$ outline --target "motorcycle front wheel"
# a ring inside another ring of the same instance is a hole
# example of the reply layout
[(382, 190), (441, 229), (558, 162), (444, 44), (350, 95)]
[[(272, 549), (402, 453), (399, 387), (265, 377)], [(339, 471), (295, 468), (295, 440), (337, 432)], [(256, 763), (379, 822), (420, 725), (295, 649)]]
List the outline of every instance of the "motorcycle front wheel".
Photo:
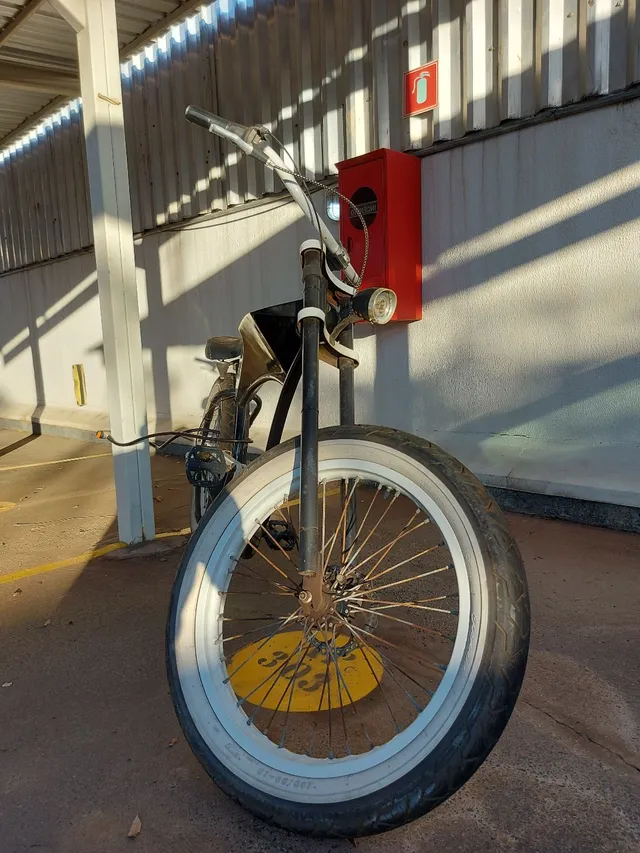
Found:
[(318, 499), (322, 566), (328, 604), (323, 613), (309, 615), (300, 602), (301, 579), (298, 574), (299, 440), (287, 442), (266, 453), (219, 494), (193, 536), (174, 584), (167, 630), (167, 669), (174, 703), (185, 737), (204, 768), (223, 790), (259, 817), (293, 831), (319, 836), (352, 837), (391, 829), (425, 814), (460, 788), (488, 756), (508, 722), (524, 676), (529, 636), (528, 592), (522, 562), (502, 514), (480, 482), (456, 460), (431, 443), (385, 427), (333, 427), (320, 431)]

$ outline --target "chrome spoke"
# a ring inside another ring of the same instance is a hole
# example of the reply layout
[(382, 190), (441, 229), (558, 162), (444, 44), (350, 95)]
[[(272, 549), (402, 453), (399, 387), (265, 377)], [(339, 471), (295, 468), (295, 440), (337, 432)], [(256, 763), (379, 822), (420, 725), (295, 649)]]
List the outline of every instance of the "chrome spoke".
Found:
[[(243, 704), (273, 677), (277, 676), (272, 686), (270, 687), (262, 701), (267, 697), (281, 676), (282, 671), (289, 663), (291, 659), (302, 646), (307, 633), (303, 633), (303, 636), (297, 645), (285, 660), (272, 671), (269, 672), (268, 675), (245, 696), (238, 699), (237, 703), (239, 706)], [(257, 708), (256, 712), (262, 707), (262, 703)], [(248, 719), (252, 720), (253, 715)], [(276, 708), (276, 712), (279, 706), (279, 704)]]
[[(433, 596), (422, 599), (415, 599), (408, 602), (404, 602), (403, 606), (410, 606), (423, 604), (440, 601), (448, 599), (459, 598), (459, 593), (452, 593), (450, 594), (445, 594)], [(370, 600), (374, 602), (394, 604), (397, 602), (386, 602), (376, 597)]]
[(327, 669), (326, 669), (328, 705), (328, 723), (329, 745), (329, 758), (334, 759), (332, 729), (332, 718), (331, 714), (332, 710), (331, 693), (331, 682), (329, 670), (331, 659), (331, 655), (329, 651), (327, 651)]
[[(279, 574), (287, 580), (290, 584), (296, 582), (288, 574), (281, 569), (274, 563), (257, 547), (248, 539), (247, 543), (253, 550), (256, 553)], [(237, 558), (230, 557), (233, 560), (238, 562)]]
[(223, 622), (235, 622), (264, 621), (267, 619), (275, 619), (284, 621), (290, 618), (289, 616), (276, 617), (275, 614), (268, 614), (263, 617), (248, 617), (244, 616), (228, 617), (222, 617), (221, 620)]
[(416, 623), (393, 616), (384, 612), (361, 607), (357, 605), (352, 605), (353, 609), (359, 612), (369, 613), (373, 613), (389, 620), (406, 625), (414, 629), (420, 630), (426, 633), (442, 637), (447, 640), (452, 641), (452, 638), (435, 629), (416, 624)]
[(444, 543), (440, 543), (430, 547), (408, 558), (399, 562), (377, 574), (373, 575), (369, 574), (365, 576), (365, 580), (371, 582), (411, 562), (416, 559), (441, 548)]
[(333, 535), (325, 547), (329, 549), (326, 559), (323, 566), (323, 572), (325, 571), (329, 563), (334, 546), (344, 519), (346, 515), (351, 498), (360, 478), (356, 478), (353, 483), (353, 486), (344, 503), (341, 515)]
[(222, 644), (262, 631), (264, 631), (273, 626), (281, 623), (278, 620), (256, 628), (228, 637), (218, 638), (215, 642), (215, 644)]
[(299, 542), (298, 538), (297, 533), (293, 524), (291, 516), (291, 510), (290, 506), (287, 506), (288, 520), (279, 506), (276, 510), (282, 519), (290, 528), (293, 533), (296, 543), (296, 547), (299, 548)]
[(411, 524), (420, 513), (420, 509), (416, 509), (414, 513), (401, 530), (399, 534), (384, 548), (380, 557), (364, 578), (368, 579), (371, 575), (384, 560), (398, 541), (402, 538), (402, 534), (406, 532), (410, 527)]
[[(341, 545), (340, 554), (342, 559), (346, 551), (347, 532), (348, 520), (350, 513), (351, 499), (347, 495), (349, 487), (349, 482), (347, 479), (341, 486), (341, 490), (345, 498), (346, 512), (343, 513), (342, 528)], [(354, 493), (355, 495), (355, 488)]]
[[(260, 704), (252, 714), (249, 720), (253, 721), (256, 715), (263, 706), (264, 702), (271, 693), (282, 674), (283, 670), (288, 667), (290, 661), (297, 652), (302, 653), (302, 648), (307, 636), (306, 625), (302, 637), (296, 646), (282, 664), (261, 682), (252, 692), (253, 693), (268, 681), (272, 676), (279, 674), (263, 698)], [(294, 679), (288, 681), (284, 692), (277, 704), (266, 727), (263, 731), (263, 734), (268, 734), (269, 729), (289, 687)], [(296, 667), (296, 672), (298, 671), (298, 667)]]
[(344, 572), (349, 576), (353, 575), (354, 573), (368, 562), (376, 557), (384, 551), (389, 549), (399, 541), (414, 532), (421, 527), (431, 523), (429, 519), (425, 519), (413, 527), (402, 531), (392, 542), (381, 547), (372, 554), (368, 556), (356, 565), (350, 568), (348, 572)]
[(260, 527), (264, 533), (269, 539), (280, 551), (288, 561), (288, 562), (292, 564), (297, 571), (299, 567), (293, 562), (293, 561), (287, 552), (283, 549), (281, 545), (273, 536), (268, 530), (264, 524), (257, 519), (254, 520)]
[(346, 721), (344, 711), (344, 706), (342, 698), (342, 691), (340, 674), (335, 647), (335, 643), (336, 631), (334, 626), (333, 630), (332, 639), (329, 645), (336, 673), (336, 680), (340, 710), (347, 755), (351, 754), (348, 737)]
[(436, 670), (441, 673), (446, 670), (446, 666), (430, 661), (423, 656), (421, 656), (400, 647), (396, 644), (388, 640), (378, 636), (363, 628), (354, 626), (349, 623), (352, 630), (362, 633), (373, 638), (375, 641), (394, 649), (406, 656), (411, 657), (424, 666)]
[(349, 560), (366, 522), (375, 502), (383, 487), (378, 485), (369, 506), (357, 531), (352, 544), (345, 558), (345, 563), (348, 565)]
[(390, 715), (393, 720), (396, 729), (396, 733), (400, 733), (401, 729), (396, 717), (393, 711), (385, 690), (372, 665), (366, 652), (366, 645), (355, 635), (358, 645), (373, 677), (384, 699), (389, 711)]
[(292, 592), (279, 592), (267, 590), (233, 590), (231, 591), (219, 591), (220, 597), (235, 596), (239, 595), (244, 596), (252, 595), (279, 597), (296, 597), (296, 594)]
[[(352, 569), (351, 568), (351, 564), (358, 556), (366, 545), (388, 513), (391, 508), (400, 496), (400, 492), (395, 490), (393, 498), (389, 502), (387, 506), (363, 542), (346, 563), (343, 569), (344, 574), (350, 574), (356, 570), (362, 563)], [(362, 562), (367, 562), (368, 558)]]
[(280, 748), (283, 748), (285, 742), (287, 725), (291, 707), (294, 692), (298, 673), (301, 665), (307, 655), (312, 648), (310, 643), (308, 640), (305, 652), (299, 656), (294, 674), (290, 681), (290, 690), (287, 708), (283, 724), (283, 728), (279, 745)]
[[(381, 605), (372, 608), (372, 612), (376, 612), (382, 610), (401, 607), (441, 613), (449, 615), (458, 615), (458, 611), (441, 608), (426, 606), (420, 603), (420, 600), (407, 602), (395, 602), (387, 601), (376, 598), (369, 598), (363, 597), (356, 600), (361, 604), (363, 602), (377, 605)], [(446, 598), (446, 596), (442, 596), (439, 598)]]
[(254, 573), (249, 575), (236, 571), (231, 570), (230, 572), (233, 576), (254, 581), (257, 580), (267, 584), (272, 585), (281, 590), (288, 590), (293, 593), (297, 592), (296, 588), (264, 577), (258, 572), (251, 567), (238, 561), (238, 564), (243, 566)]
[[(320, 713), (322, 708), (323, 701), (327, 686), (329, 674), (329, 654), (326, 655), (327, 664), (324, 677), (322, 690), (316, 713)], [(311, 757), (312, 746), (318, 726), (318, 723), (316, 719), (313, 726), (306, 754)]]
[[(220, 658), (227, 667), (220, 678), (228, 685), (243, 721), (271, 747), (324, 762), (360, 756), (406, 732), (428, 705), (451, 659), (448, 617), (457, 615), (457, 595), (450, 594), (449, 575), (431, 585), (424, 580), (454, 568), (439, 552), (441, 536), (426, 535), (425, 526), (435, 523), (422, 507), (393, 483), (366, 481), (356, 465), (340, 475), (326, 477), (318, 486), (318, 557), (322, 572), (328, 572), (320, 610), (314, 602), (296, 602), (301, 585), (289, 566), (297, 570), (299, 545), (292, 519), (300, 498), (295, 491), (283, 496), (276, 508), (270, 500), (248, 517), (253, 542), (244, 539), (231, 564), (230, 577), (218, 592), (223, 602), (218, 617)], [(256, 552), (262, 560), (246, 560)]]
[[(292, 620), (301, 613), (300, 607), (289, 616), (284, 618), (280, 625), (266, 638), (264, 640), (252, 654), (247, 658), (232, 672), (227, 674), (227, 676), (223, 683), (228, 683), (232, 677), (260, 652), (266, 643), (279, 633)], [(234, 619), (233, 621), (250, 621), (246, 620)]]
[[(361, 727), (363, 735), (368, 743), (370, 748), (373, 748), (373, 742), (365, 728), (347, 684), (342, 673), (341, 673), (337, 663), (337, 658), (335, 650), (336, 646), (335, 641), (335, 626), (333, 629), (333, 651), (337, 677), (338, 686), (339, 692), (341, 682), (349, 700), (350, 705), (355, 716)], [(348, 753), (346, 754), (351, 754), (345, 727), (345, 735)], [(342, 708), (341, 692), (340, 691), (341, 707), (344, 722), (344, 712)]]
[[(353, 625), (345, 621), (345, 623), (354, 636), (360, 647), (383, 694), (384, 694), (382, 683), (378, 680), (374, 670), (365, 654), (365, 647), (369, 648), (378, 655), (400, 671), (403, 675), (415, 684), (431, 698), (434, 694), (434, 692), (420, 684), (417, 680), (404, 671), (401, 667), (381, 651), (376, 650), (359, 636), (360, 629)], [(405, 694), (414, 708), (419, 712), (424, 710), (413, 696), (406, 689), (397, 678), (394, 674), (392, 670), (386, 670), (391, 677)], [(390, 708), (391, 716), (395, 718)]]
[[(406, 578), (377, 587), (372, 587), (365, 590), (365, 594), (377, 593), (382, 590), (401, 585), (429, 576), (452, 569), (454, 566), (449, 565), (425, 572), (408, 578)], [(357, 591), (354, 594), (337, 600), (342, 601), (347, 600), (350, 598), (358, 598)]]

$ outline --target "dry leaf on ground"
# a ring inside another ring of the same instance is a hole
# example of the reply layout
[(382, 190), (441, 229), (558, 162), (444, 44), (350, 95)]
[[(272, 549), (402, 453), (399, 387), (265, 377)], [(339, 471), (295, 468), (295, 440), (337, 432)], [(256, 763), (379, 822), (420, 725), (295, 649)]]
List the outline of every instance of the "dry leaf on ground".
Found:
[(137, 813), (128, 832), (128, 838), (136, 838), (140, 833), (142, 826), (140, 818)]

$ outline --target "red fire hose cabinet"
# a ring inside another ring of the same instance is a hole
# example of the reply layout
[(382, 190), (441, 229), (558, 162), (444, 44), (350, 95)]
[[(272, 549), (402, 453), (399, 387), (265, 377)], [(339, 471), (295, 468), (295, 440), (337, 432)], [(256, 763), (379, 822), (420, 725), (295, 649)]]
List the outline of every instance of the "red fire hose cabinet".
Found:
[[(422, 318), (421, 182), (420, 158), (387, 149), (379, 150), (339, 163), (339, 190), (357, 206), (367, 223), (370, 241), (369, 252), (363, 287), (388, 287), (396, 292), (399, 301), (393, 321), (413, 321)], [(361, 222), (351, 207), (341, 200), (340, 217), (340, 236), (358, 273), (362, 266), (365, 246), (364, 233)]]

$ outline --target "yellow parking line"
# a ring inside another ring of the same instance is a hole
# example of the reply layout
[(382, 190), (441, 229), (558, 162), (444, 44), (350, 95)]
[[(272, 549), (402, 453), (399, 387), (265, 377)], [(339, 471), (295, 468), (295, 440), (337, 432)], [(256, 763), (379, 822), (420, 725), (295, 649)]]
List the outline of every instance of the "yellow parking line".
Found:
[[(126, 543), (114, 543), (68, 558), (17, 571), (9, 574), (0, 575), (0, 585), (12, 583), (22, 579), (68, 567), (82, 562), (86, 562), (116, 550), (127, 547)], [(168, 538), (190, 534), (189, 527), (180, 531), (161, 533), (157, 534), (156, 538)]]
[(92, 459), (110, 456), (113, 454), (109, 453), (102, 453), (79, 457), (31, 463), (13, 466), (0, 467), (0, 472), (19, 470), (28, 468), (39, 467), (47, 465), (55, 465), (68, 462), (81, 461), (88, 459)]
[(8, 511), (9, 510), (13, 508), (16, 504), (13, 502), (4, 502), (0, 501), (0, 512)]
[(125, 543), (114, 543), (91, 551), (85, 552), (76, 556), (17, 571), (9, 574), (0, 576), (0, 585), (14, 582), (32, 576), (57, 570), (63, 568), (101, 556), (115, 550), (126, 547)]
[(190, 528), (184, 528), (178, 531), (172, 531), (160, 533), (156, 534), (155, 538), (167, 538), (187, 535), (188, 537), (191, 533)]

